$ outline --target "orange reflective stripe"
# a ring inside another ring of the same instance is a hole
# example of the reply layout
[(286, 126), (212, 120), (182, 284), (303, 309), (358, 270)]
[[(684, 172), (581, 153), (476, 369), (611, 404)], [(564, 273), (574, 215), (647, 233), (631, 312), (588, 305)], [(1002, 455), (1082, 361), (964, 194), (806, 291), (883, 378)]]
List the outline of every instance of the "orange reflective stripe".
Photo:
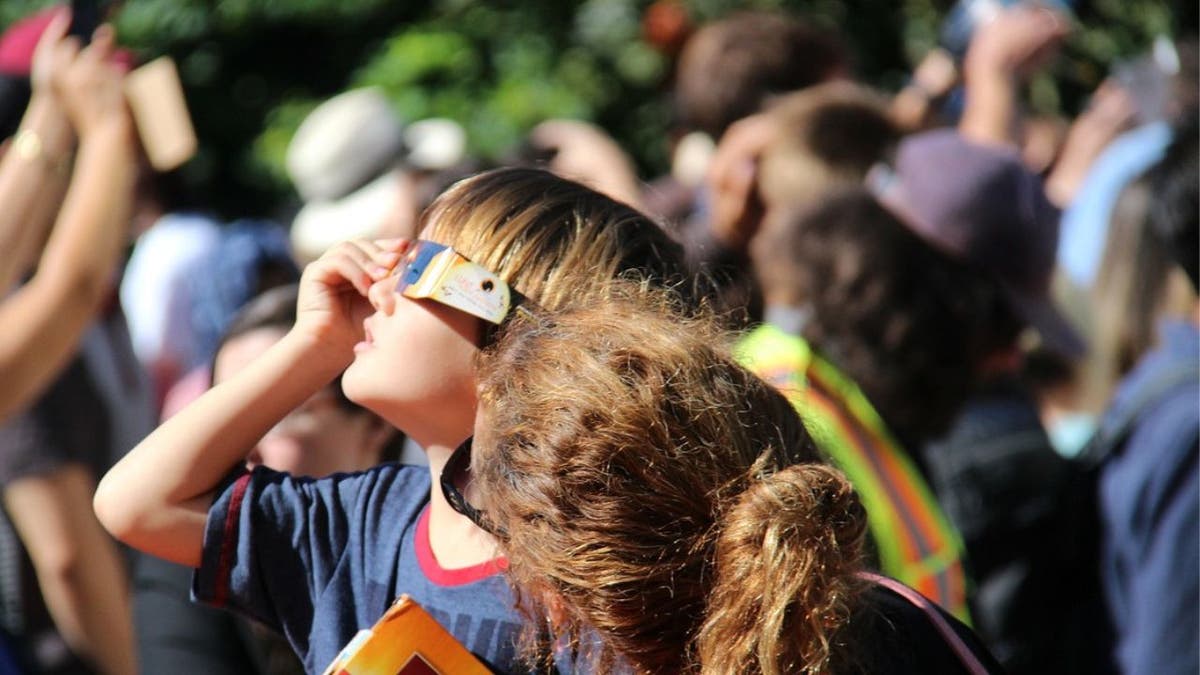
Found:
[(967, 607), (967, 594), (966, 592), (968, 581), (961, 556), (948, 566), (945, 573), (948, 579), (949, 590), (952, 595), (951, 604), (947, 605), (953, 613), (957, 607)]
[(900, 493), (897, 503), (906, 516), (905, 520), (916, 525), (914, 533), (919, 544), (919, 553), (924, 557), (939, 550), (950, 544), (937, 526), (928, 504), (917, 492), (917, 488), (913, 485), (912, 478), (900, 465), (894, 451), (879, 452), (879, 461), (886, 466), (884, 472), (893, 488)]
[(741, 355), (759, 375), (785, 392), (807, 424), (815, 424), (814, 437), (820, 447), (850, 478), (868, 507), (869, 522), (884, 572), (901, 579), (963, 620), (968, 620), (965, 573), (962, 564), (962, 545), (922, 477), (903, 449), (891, 438), (882, 419), (855, 384), (814, 353), (803, 340), (766, 325), (752, 332), (740, 343)]
[[(823, 410), (826, 416), (840, 427), (839, 437), (845, 439), (856, 435), (850, 417), (832, 400), (822, 392), (810, 389), (803, 400), (803, 404), (816, 406)], [(920, 560), (917, 543), (913, 537), (913, 528), (907, 527), (902, 523), (895, 523), (899, 527), (888, 528), (891, 534), (895, 535), (901, 545), (904, 560)], [(903, 522), (903, 515), (898, 512), (901, 507), (895, 496), (890, 494), (891, 481), (883, 480), (874, 480), (878, 492), (883, 496), (892, 497), (886, 500), (897, 507), (886, 515), (899, 516)], [(847, 449), (856, 453), (863, 464), (877, 469), (877, 462), (865, 452), (859, 444), (848, 442), (844, 444)], [(899, 573), (899, 570), (888, 570), (893, 573)], [(881, 518), (885, 514), (877, 514), (877, 518)], [(860, 484), (858, 489), (865, 487)], [(806, 407), (806, 413), (811, 411)], [(861, 479), (866, 477), (854, 476)], [(841, 467), (844, 472), (846, 467)]]
[[(849, 411), (842, 406), (834, 406), (835, 411), (849, 435), (860, 437), (865, 436), (866, 443), (855, 444), (879, 471), (884, 478), (881, 482), (887, 488), (905, 523), (913, 525), (909, 530), (915, 547), (910, 551), (915, 558), (924, 558), (949, 543), (939, 527), (928, 500), (921, 495), (913, 481), (921, 479), (902, 464), (898, 448), (874, 429), (852, 417)], [(814, 374), (810, 381), (812, 389), (831, 399), (827, 384)]]
[[(952, 572), (951, 567), (960, 572), (959, 545), (939, 523), (938, 506), (923, 495), (916, 482), (922, 480), (913, 467), (906, 467), (899, 448), (870, 424), (852, 415), (851, 411), (833, 396), (833, 387), (814, 369), (810, 369), (808, 402), (820, 404), (841, 429), (846, 447), (857, 453), (876, 470), (880, 491), (886, 498), (898, 523), (892, 534), (901, 544), (903, 572), (902, 578), (928, 597), (956, 614), (965, 614), (965, 578)], [(931, 559), (942, 557), (948, 552), (955, 552), (955, 558), (943, 564), (930, 564)]]

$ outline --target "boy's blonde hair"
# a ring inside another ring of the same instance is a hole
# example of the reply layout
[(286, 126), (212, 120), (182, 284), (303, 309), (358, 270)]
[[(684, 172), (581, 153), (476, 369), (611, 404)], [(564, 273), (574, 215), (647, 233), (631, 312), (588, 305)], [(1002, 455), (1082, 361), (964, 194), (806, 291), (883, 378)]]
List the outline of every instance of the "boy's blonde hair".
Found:
[(421, 226), (427, 238), (451, 246), (475, 262), (494, 272), (525, 296), (544, 308), (556, 308), (568, 300), (604, 294), (612, 280), (627, 276), (658, 286), (671, 286), (690, 300), (696, 300), (696, 285), (689, 281), (682, 248), (659, 225), (633, 208), (582, 185), (539, 169), (507, 168), (485, 172), (460, 181), (443, 193), (423, 215)]

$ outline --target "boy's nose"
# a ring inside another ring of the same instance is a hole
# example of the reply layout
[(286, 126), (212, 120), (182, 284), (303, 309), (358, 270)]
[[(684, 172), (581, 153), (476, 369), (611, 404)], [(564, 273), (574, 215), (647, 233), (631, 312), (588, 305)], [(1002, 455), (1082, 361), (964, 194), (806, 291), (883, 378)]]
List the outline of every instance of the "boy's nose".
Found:
[(373, 283), (368, 290), (368, 300), (376, 310), (385, 313), (391, 313), (395, 306), (395, 293), (394, 289), (397, 282), (397, 275), (390, 275)]

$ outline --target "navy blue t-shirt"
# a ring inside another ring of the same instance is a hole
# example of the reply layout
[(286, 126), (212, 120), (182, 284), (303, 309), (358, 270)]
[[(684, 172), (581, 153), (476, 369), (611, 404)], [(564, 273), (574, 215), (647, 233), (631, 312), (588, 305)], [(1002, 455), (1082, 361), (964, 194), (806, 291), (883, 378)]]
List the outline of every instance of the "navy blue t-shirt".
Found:
[[(1132, 415), (1136, 416), (1127, 439), (1102, 466), (1099, 482), (1099, 507), (1103, 529), (1101, 570), (1106, 598), (1117, 633), (1116, 656), (1121, 672), (1162, 674), (1195, 673), (1200, 650), (1196, 637), (1200, 627), (1200, 465), (1200, 389), (1197, 362), (1200, 357), (1200, 329), (1191, 323), (1171, 322), (1161, 326), (1161, 346), (1146, 356), (1121, 384), (1105, 419), (1110, 425)], [(1174, 383), (1166, 390), (1159, 390), (1164, 382)]]
[(261, 467), (237, 477), (220, 492), (209, 511), (201, 565), (194, 578), (193, 593), (196, 599), (243, 613), (285, 634), (310, 673), (321, 673), (357, 631), (371, 627), (399, 594), (408, 594), (469, 649), (498, 672), (522, 671), (514, 661), (520, 624), (499, 560), (455, 571), (441, 568), (431, 552), (428, 533), (429, 472), (427, 468), (389, 463), (364, 472), (318, 479), (298, 478)]

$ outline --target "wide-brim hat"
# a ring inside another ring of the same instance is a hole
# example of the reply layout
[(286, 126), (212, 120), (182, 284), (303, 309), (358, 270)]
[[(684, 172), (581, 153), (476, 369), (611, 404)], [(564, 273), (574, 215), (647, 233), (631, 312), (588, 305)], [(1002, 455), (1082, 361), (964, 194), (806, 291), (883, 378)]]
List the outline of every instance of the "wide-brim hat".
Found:
[(874, 171), (867, 180), (881, 201), (918, 235), (944, 252), (992, 276), (1003, 289), (1014, 312), (1038, 332), (1046, 348), (1074, 358), (1087, 352), (1085, 342), (1052, 300), (1051, 287), (1055, 266), (1061, 211), (1048, 200), (1040, 178), (1026, 167), (1015, 150), (970, 142), (953, 130), (939, 130), (912, 135), (900, 143), (893, 164)]
[(288, 145), (285, 160), (287, 171), (299, 195), (304, 202), (340, 199), (363, 186), (395, 164), (404, 154), (403, 124), (380, 88), (370, 87), (352, 90), (336, 96), (320, 104), (303, 120)]
[(461, 126), (451, 120), (436, 118), (421, 120), (405, 126), (380, 88), (370, 87), (350, 90), (326, 101), (312, 111), (301, 124), (288, 147), (285, 166), (303, 203), (293, 222), (291, 238), (298, 259), (313, 260), (336, 243), (354, 238), (376, 238), (401, 202), (404, 171), (433, 171), (456, 165), (465, 154), (466, 136)]

